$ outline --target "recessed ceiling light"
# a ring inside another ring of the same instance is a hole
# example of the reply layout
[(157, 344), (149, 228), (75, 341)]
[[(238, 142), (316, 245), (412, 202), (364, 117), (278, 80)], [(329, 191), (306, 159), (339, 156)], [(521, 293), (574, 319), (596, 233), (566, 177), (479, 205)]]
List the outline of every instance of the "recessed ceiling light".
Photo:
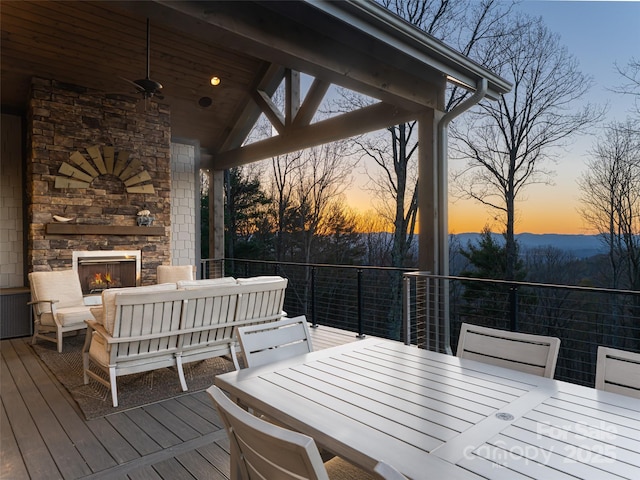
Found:
[(198, 101), (198, 105), (203, 108), (207, 108), (211, 106), (213, 102), (212, 98), (204, 96), (205, 97), (201, 97)]
[(213, 76), (212, 78), (211, 76), (210, 82), (212, 86), (216, 86), (220, 84), (221, 83), (221, 79), (219, 77), (215, 76)]

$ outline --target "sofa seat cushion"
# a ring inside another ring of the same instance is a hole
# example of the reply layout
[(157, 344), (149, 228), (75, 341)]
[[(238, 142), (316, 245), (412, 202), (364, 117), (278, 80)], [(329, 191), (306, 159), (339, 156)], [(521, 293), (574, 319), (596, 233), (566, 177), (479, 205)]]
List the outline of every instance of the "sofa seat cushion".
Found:
[(200, 288), (221, 285), (236, 285), (237, 283), (235, 277), (222, 277), (220, 278), (211, 279), (191, 280), (182, 280), (177, 282), (177, 288), (186, 290), (190, 290)]
[[(56, 313), (58, 321), (64, 326), (67, 327), (80, 324), (84, 324), (84, 320), (91, 320), (92, 318), (90, 307), (86, 306), (75, 306), (77, 307), (56, 308)], [(41, 324), (44, 325), (54, 326), (55, 324), (52, 313), (43, 313), (41, 316)]]
[(90, 346), (89, 351), (90, 356), (98, 363), (105, 367), (109, 365), (109, 356), (108, 345), (105, 339), (100, 335), (94, 332), (91, 342)]
[[(166, 283), (168, 284), (163, 284), (135, 287), (112, 288), (102, 291), (102, 318), (96, 318), (105, 328), (110, 335), (113, 336), (116, 312), (116, 295), (122, 293), (139, 293), (141, 294), (153, 292), (170, 291), (174, 291), (178, 288), (175, 283)], [(100, 314), (97, 309), (95, 313)]]

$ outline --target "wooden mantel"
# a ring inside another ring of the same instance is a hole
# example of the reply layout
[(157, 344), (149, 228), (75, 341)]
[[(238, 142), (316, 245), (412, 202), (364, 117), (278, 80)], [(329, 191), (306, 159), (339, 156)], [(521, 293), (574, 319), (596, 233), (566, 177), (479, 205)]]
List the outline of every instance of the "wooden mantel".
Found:
[(158, 236), (165, 235), (165, 227), (161, 226), (125, 226), (103, 225), (66, 224), (56, 223), (50, 223), (46, 225), (46, 233), (52, 235), (125, 235), (148, 236)]

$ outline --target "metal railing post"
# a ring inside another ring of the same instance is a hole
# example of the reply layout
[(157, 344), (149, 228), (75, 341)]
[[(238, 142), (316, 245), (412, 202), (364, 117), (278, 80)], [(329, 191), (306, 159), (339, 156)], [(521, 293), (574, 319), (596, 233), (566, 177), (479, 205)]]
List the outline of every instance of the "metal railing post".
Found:
[(311, 269), (311, 311), (312, 323), (311, 327), (315, 328), (319, 325), (317, 324), (316, 305), (316, 268), (314, 265)]
[(517, 285), (511, 284), (509, 287), (509, 307), (510, 323), (510, 327), (511, 331), (518, 332), (518, 295), (517, 296), (518, 289)]
[(357, 269), (357, 310), (358, 332), (357, 337), (362, 338), (365, 336), (363, 332), (363, 321), (362, 316), (363, 308), (362, 285), (362, 269)]
[(411, 285), (409, 277), (405, 276), (403, 280), (403, 295), (404, 299), (403, 306), (403, 314), (405, 334), (405, 340), (404, 341), (405, 345), (411, 345), (410, 312), (410, 293)]

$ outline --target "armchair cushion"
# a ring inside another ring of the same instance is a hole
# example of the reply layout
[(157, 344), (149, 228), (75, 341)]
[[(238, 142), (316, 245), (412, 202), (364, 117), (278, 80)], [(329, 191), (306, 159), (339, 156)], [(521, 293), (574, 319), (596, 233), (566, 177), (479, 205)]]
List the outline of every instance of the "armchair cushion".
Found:
[(157, 267), (157, 284), (170, 283), (174, 283), (180, 280), (194, 280), (194, 265), (161, 265)]
[[(65, 327), (73, 325), (84, 324), (84, 321), (91, 318), (90, 308), (87, 306), (74, 306), (76, 307), (57, 308), (56, 311), (57, 318), (61, 325)], [(55, 324), (52, 313), (48, 312), (44, 312), (40, 318), (41, 324), (46, 325), (54, 326)]]
[[(33, 272), (29, 274), (33, 301), (46, 300), (57, 300), (56, 309), (60, 309), (70, 307), (76, 307), (84, 305), (82, 291), (80, 281), (77, 272), (73, 270), (61, 270), (63, 271), (41, 272)], [(35, 306), (39, 313), (51, 313), (50, 304), (42, 303)]]
[(63, 270), (59, 271), (33, 272), (28, 275), (31, 287), (31, 293), (33, 301), (43, 301), (34, 305), (41, 325), (56, 326), (53, 316), (50, 303), (44, 301), (55, 301), (55, 310), (58, 321), (62, 326), (67, 327), (72, 325), (83, 324), (84, 320), (89, 319), (90, 315), (89, 307), (85, 306), (80, 282), (77, 272), (73, 270)]

